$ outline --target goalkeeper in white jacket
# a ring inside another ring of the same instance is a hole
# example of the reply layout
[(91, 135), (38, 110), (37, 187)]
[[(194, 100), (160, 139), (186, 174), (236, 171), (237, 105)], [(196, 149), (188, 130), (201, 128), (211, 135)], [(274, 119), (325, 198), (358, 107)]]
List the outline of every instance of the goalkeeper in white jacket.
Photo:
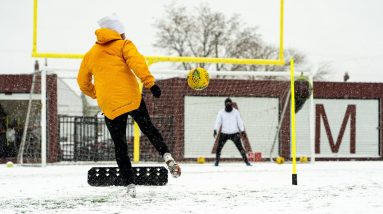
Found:
[(240, 135), (246, 135), (243, 122), (237, 109), (233, 108), (233, 104), (231, 99), (227, 98), (225, 101), (225, 109), (220, 110), (218, 113), (214, 128), (214, 134), (213, 132), (214, 139), (217, 135), (217, 131), (221, 130), (218, 134), (218, 144), (216, 153), (216, 157), (215, 166), (218, 166), (219, 164), (221, 152), (227, 140), (232, 140), (239, 151), (246, 165), (251, 166), (247, 158), (246, 153), (242, 145)]

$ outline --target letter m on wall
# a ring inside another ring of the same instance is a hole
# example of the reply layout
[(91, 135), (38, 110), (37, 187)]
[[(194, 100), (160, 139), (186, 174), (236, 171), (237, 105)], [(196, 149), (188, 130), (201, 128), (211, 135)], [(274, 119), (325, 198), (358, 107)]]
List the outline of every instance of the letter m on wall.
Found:
[(333, 134), (332, 134), (328, 117), (327, 117), (325, 109), (323, 104), (317, 104), (316, 107), (315, 138), (315, 153), (320, 154), (321, 130), (321, 122), (322, 120), (330, 146), (332, 153), (338, 153), (340, 145), (341, 145), (344, 133), (348, 123), (350, 120), (350, 153), (355, 153), (356, 121), (356, 105), (348, 105), (338, 135), (335, 143), (334, 141)]

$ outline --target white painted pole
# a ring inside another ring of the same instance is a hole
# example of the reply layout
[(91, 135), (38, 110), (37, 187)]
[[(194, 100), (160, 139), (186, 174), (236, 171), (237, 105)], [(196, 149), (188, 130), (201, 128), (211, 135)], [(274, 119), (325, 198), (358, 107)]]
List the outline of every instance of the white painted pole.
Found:
[(46, 106), (46, 75), (47, 73), (45, 67), (43, 70), (42, 68), (41, 79), (41, 104), (42, 102), (41, 109), (41, 166), (44, 167), (45, 167), (47, 162), (46, 157), (47, 144), (46, 133), (47, 122), (46, 121), (46, 111), (47, 113)]
[(314, 164), (315, 162), (315, 122), (315, 113), (314, 115), (315, 110), (314, 97), (313, 72), (310, 72), (309, 76), (309, 80), (311, 87), (312, 85), (312, 90), (310, 98), (309, 113), (310, 128), (309, 132), (310, 140), (310, 146), (311, 154), (310, 163)]

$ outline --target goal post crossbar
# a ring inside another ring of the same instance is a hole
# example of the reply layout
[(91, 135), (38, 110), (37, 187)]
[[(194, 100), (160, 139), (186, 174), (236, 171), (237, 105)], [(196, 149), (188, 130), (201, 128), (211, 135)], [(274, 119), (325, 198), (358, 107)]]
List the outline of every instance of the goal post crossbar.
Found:
[[(247, 76), (274, 76), (289, 77), (291, 76), (290, 72), (286, 71), (221, 71), (209, 70), (209, 74), (210, 76), (219, 75), (231, 75), (242, 76), (240, 75)], [(190, 71), (186, 70), (182, 70), (162, 69), (152, 69), (149, 71), (153, 74), (166, 74), (175, 75), (180, 74), (184, 75), (188, 73)], [(55, 72), (78, 72), (78, 69), (51, 67), (47, 67), (45, 68), (48, 73)], [(312, 76), (312, 72), (300, 71), (296, 71), (293, 73), (297, 76), (301, 76), (302, 75), (308, 78)]]
[[(167, 62), (178, 62), (185, 63), (183, 62), (192, 63), (200, 63), (223, 64), (236, 64), (259, 65), (273, 65), (284, 66), (286, 62), (282, 59), (272, 60), (274, 59), (249, 59), (227, 58), (214, 58), (192, 57), (187, 57), (165, 56), (144, 56), (149, 66), (156, 63)], [(51, 58), (74, 59), (82, 59), (84, 56), (84, 54), (73, 54), (67, 53), (69, 54), (61, 53), (41, 53), (33, 52), (31, 57), (40, 58)]]

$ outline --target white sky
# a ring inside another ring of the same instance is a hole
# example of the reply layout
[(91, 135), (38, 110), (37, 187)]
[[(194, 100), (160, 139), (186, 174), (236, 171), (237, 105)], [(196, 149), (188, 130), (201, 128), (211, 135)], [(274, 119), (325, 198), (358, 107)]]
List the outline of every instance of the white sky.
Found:
[[(94, 30), (98, 27), (96, 22), (100, 18), (115, 12), (119, 15), (125, 25), (128, 38), (132, 40), (144, 55), (164, 55), (165, 53), (153, 48), (156, 30), (153, 25), (156, 19), (161, 18), (164, 10), (164, 5), (174, 2), (187, 5), (192, 9), (202, 2), (206, 2), (215, 10), (221, 11), (230, 16), (235, 13), (240, 14), (244, 22), (253, 26), (259, 26), (259, 32), (269, 44), (279, 45), (279, 0), (197, 0), (193, 1), (181, 0), (176, 1), (166, 0), (142, 0), (138, 1), (124, 0), (67, 0), (63, 1), (55, 0), (39, 0), (38, 52), (54, 52), (83, 53), (87, 51), (94, 42)], [(382, 0), (285, 0), (285, 48), (293, 48), (307, 55), (309, 62), (315, 67), (322, 62), (327, 62), (331, 64), (334, 71), (329, 81), (342, 81), (344, 72), (348, 71), (351, 77), (349, 81), (383, 82), (383, 65), (379, 62), (383, 55), (383, 14), (381, 10), (383, 6)], [(29, 73), (33, 71), (34, 60), (31, 56), (32, 46), (33, 0), (2, 0), (0, 10), (0, 73)], [(53, 67), (78, 68), (79, 60), (49, 59), (49, 65)]]

